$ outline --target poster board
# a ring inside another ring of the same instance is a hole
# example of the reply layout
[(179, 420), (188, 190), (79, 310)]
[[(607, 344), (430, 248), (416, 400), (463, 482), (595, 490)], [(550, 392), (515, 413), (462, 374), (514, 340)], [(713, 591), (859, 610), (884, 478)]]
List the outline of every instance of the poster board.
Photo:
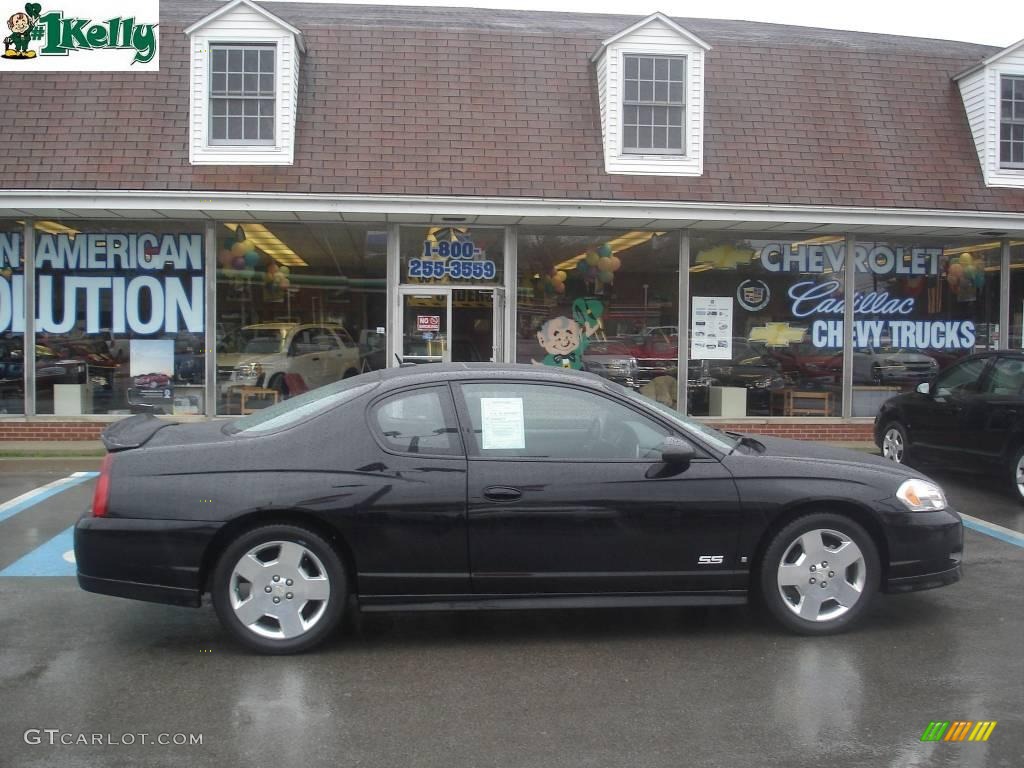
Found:
[(732, 348), (733, 326), (733, 300), (732, 296), (718, 297), (702, 297), (694, 296), (691, 301), (690, 359), (701, 360), (731, 360), (733, 356)]
[(481, 398), (481, 450), (525, 450), (525, 426), (523, 408), (523, 400), (519, 398)]

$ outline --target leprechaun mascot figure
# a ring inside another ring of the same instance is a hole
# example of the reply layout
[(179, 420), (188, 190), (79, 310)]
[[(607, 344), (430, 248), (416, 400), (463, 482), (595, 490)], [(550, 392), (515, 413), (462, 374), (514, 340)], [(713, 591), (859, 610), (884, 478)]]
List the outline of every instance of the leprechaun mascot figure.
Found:
[(26, 3), (24, 12), (19, 12), (14, 14), (8, 19), (7, 24), (11, 34), (4, 39), (4, 58), (32, 58), (36, 57), (36, 52), (28, 49), (32, 30), (38, 22), (41, 11), (41, 5), (37, 3)]

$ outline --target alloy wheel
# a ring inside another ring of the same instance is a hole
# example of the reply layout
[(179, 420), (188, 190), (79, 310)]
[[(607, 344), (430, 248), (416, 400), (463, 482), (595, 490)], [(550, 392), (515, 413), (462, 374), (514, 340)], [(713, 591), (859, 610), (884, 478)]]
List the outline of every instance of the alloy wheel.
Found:
[(848, 535), (833, 529), (816, 529), (803, 533), (790, 543), (783, 554), (777, 570), (777, 585), (784, 605), (795, 615), (807, 621), (826, 622), (836, 619), (851, 610), (862, 599), (867, 577), (865, 557), (857, 545)]
[(331, 593), (331, 583), (326, 569), (320, 559), (307, 547), (293, 541), (268, 541), (255, 546), (239, 559), (232, 571), (229, 584), (230, 604), (238, 620), (254, 634), (269, 639), (292, 639), (308, 633), (324, 616)]
[[(902, 434), (898, 428), (890, 427), (885, 433), (883, 440), (882, 451), (884, 457), (893, 461), (899, 464), (903, 463), (904, 454), (905, 448)], [(1018, 464), (1018, 478), (1023, 468)]]
[(1015, 480), (1018, 493), (1021, 498), (1024, 498), (1024, 453), (1021, 453), (1018, 458), (1015, 469)]

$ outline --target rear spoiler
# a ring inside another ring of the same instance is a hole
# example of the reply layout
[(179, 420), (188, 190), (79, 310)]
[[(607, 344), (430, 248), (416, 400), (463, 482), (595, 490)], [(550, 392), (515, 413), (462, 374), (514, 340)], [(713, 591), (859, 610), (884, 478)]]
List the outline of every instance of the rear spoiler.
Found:
[(162, 420), (151, 414), (138, 414), (117, 422), (106, 428), (100, 436), (103, 443), (108, 451), (115, 452), (137, 448), (143, 445), (162, 428), (176, 424), (176, 422)]

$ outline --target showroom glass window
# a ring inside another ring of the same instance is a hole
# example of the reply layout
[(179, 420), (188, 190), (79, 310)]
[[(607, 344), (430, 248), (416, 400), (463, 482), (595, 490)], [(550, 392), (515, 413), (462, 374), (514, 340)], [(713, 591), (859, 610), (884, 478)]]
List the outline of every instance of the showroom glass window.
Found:
[(216, 363), (217, 371), (217, 414), (249, 413), (272, 403), (360, 373), (386, 367), (386, 225), (266, 223), (218, 222)]
[(516, 361), (591, 371), (675, 408), (679, 351), (678, 328), (678, 288), (679, 234), (639, 230), (547, 228), (520, 228), (518, 240), (518, 286), (516, 328)]
[(691, 236), (688, 407), (689, 415), (734, 417), (751, 416), (834, 416), (840, 414), (843, 370), (842, 294), (845, 239), (841, 236), (728, 234), (694, 232)]
[(857, 241), (853, 341), (853, 416), (874, 416), (885, 399), (928, 382), (965, 356), (997, 347), (999, 336), (998, 319), (1000, 242), (877, 239), (859, 234)]
[(1015, 350), (1024, 349), (1024, 241), (1010, 240), (1010, 303), (1009, 312), (1010, 324), (1007, 342), (1008, 348)]
[(0, 415), (24, 413), (24, 330), (25, 322), (24, 301), (23, 226), (17, 221), (0, 219)]
[(203, 414), (205, 328), (204, 249), (202, 224), (166, 221), (149, 223), (70, 220), (42, 220), (35, 222), (36, 306), (36, 396), (38, 413), (59, 415), (152, 413)]

